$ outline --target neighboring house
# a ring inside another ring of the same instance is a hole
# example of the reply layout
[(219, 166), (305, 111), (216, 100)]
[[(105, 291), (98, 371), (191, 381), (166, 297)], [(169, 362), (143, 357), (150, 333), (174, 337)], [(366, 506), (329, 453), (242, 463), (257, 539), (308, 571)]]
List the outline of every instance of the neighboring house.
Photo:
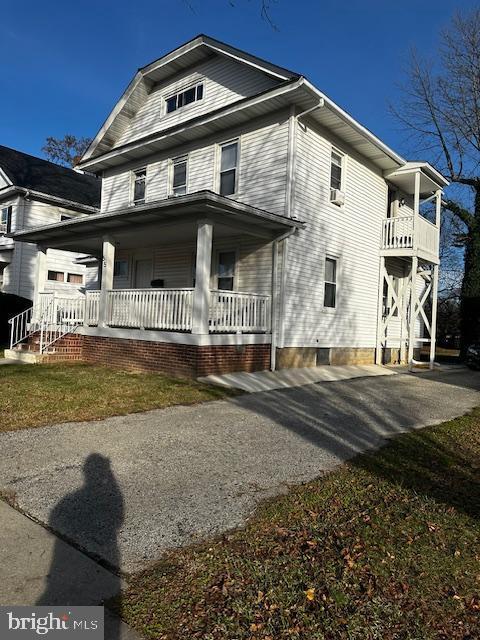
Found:
[[(37, 247), (33, 244), (16, 242), (7, 234), (98, 212), (100, 204), (101, 181), (94, 176), (84, 174), (0, 145), (0, 291), (18, 295), (31, 300), (34, 296)], [(76, 295), (87, 287), (97, 287), (97, 264), (88, 267), (75, 261), (79, 254), (52, 249), (47, 252), (47, 268), (42, 285), (45, 291), (57, 291), (67, 296)]]
[[(63, 304), (57, 314), (58, 338), (78, 325), (70, 342), (85, 360), (190, 375), (321, 364), (362, 363), (412, 360), (418, 348), (431, 339), (433, 363), (441, 192), (447, 181), (429, 164), (407, 162), (300, 75), (202, 35), (139, 70), (83, 157), (79, 167), (103, 177), (101, 213), (16, 234), (15, 239), (53, 248), (103, 256), (101, 290), (88, 293), (79, 312)], [(40, 333), (50, 321), (46, 315), (31, 326)], [(39, 252), (38, 273), (45, 272), (45, 255)], [(421, 213), (433, 203), (429, 221)], [(69, 316), (70, 325), (61, 325), (61, 319)], [(44, 353), (52, 341), (42, 341)]]

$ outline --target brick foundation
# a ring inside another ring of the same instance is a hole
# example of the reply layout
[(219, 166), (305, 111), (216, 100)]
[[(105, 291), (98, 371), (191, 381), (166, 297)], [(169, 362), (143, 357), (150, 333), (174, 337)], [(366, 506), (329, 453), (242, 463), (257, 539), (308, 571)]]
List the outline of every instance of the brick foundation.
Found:
[(129, 370), (153, 372), (162, 372), (173, 376), (192, 377), (229, 373), (237, 371), (256, 371), (268, 369), (270, 365), (270, 345), (253, 345), (231, 346), (224, 345), (202, 346), (101, 337), (78, 335), (82, 341), (81, 358), (87, 362), (111, 366)]
[(340, 348), (336, 347), (328, 348), (302, 347), (286, 347), (277, 349), (277, 368), (313, 367), (323, 365), (372, 364), (375, 362), (375, 348)]

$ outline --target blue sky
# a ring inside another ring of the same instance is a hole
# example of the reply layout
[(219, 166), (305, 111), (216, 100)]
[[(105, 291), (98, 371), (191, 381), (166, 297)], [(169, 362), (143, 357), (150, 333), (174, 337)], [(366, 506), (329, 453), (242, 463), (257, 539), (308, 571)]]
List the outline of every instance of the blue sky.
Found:
[(398, 86), (409, 48), (414, 46), (427, 55), (434, 56), (440, 28), (446, 26), (455, 9), (467, 9), (479, 3), (468, 0), (405, 0), (395, 3), (384, 0), (347, 0), (346, 4), (333, 0), (278, 0), (272, 7), (271, 15), (278, 28), (275, 32), (259, 15), (259, 0), (224, 0), (84, 0), (80, 2), (45, 0), (3, 0), (0, 27), (0, 53), (2, 86), (5, 92), (0, 103), (0, 143), (38, 155), (47, 135), (62, 136), (67, 132), (86, 137), (94, 135), (137, 69), (199, 33), (205, 33), (306, 75), (317, 86), (398, 151), (407, 154), (409, 150), (404, 136), (388, 112), (387, 104), (398, 97)]

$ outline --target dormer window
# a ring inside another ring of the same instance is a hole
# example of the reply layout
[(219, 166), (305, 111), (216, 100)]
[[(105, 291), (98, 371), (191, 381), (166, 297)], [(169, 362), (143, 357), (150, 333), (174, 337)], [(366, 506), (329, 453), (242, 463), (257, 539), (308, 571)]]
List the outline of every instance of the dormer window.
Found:
[(187, 105), (203, 99), (204, 87), (203, 83), (200, 83), (183, 91), (166, 98), (166, 113), (169, 114)]
[(144, 168), (133, 171), (133, 204), (137, 205), (145, 203), (146, 181), (146, 169)]

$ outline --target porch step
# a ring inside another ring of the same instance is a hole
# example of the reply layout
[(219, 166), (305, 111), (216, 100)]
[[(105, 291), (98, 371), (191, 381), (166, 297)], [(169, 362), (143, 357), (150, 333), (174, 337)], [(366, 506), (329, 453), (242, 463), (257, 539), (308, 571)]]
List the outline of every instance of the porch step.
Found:
[(33, 364), (37, 363), (42, 362), (44, 356), (38, 352), (28, 350), (18, 349), (5, 349), (4, 353), (4, 357), (7, 359), (14, 360), (21, 363), (28, 363)]

